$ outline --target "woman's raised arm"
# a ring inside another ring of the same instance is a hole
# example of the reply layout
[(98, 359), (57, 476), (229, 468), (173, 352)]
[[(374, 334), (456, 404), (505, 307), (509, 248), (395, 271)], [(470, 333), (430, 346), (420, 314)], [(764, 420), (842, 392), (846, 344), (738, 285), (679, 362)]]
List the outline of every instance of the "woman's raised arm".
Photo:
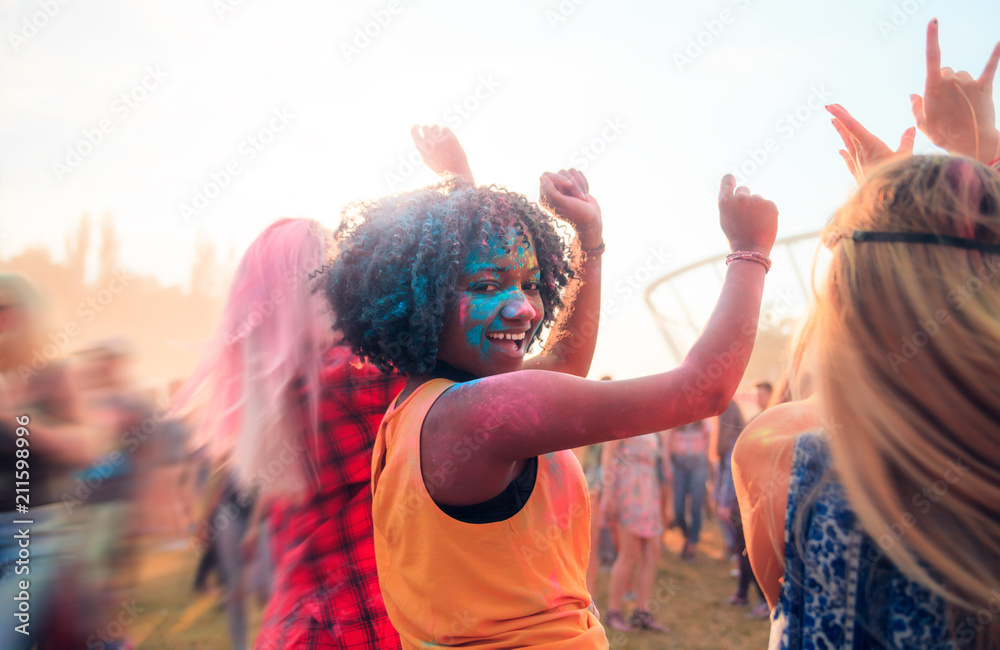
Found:
[[(448, 440), (437, 437), (454, 438), (456, 443), (470, 435), (483, 442), (478, 461), (495, 467), (559, 450), (660, 431), (719, 414), (726, 409), (744, 373), (755, 339), (765, 272), (764, 266), (749, 260), (735, 260), (727, 270), (722, 293), (704, 331), (678, 368), (664, 373), (631, 380), (603, 382), (589, 381), (567, 375), (531, 370), (497, 375), (455, 386), (434, 403), (424, 423), (424, 433), (439, 439), (438, 448), (449, 448)], [(773, 203), (736, 186), (732, 175), (723, 178), (719, 200), (721, 225), (734, 251), (747, 251), (768, 255), (776, 235), (777, 209)]]

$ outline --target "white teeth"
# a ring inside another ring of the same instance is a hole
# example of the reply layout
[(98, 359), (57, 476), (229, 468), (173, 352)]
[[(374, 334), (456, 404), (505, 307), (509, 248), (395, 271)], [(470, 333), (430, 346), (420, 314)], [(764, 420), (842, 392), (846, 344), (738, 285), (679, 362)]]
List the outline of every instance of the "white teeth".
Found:
[(523, 332), (518, 334), (507, 333), (489, 334), (488, 337), (495, 340), (511, 340), (520, 341), (524, 339), (525, 335)]

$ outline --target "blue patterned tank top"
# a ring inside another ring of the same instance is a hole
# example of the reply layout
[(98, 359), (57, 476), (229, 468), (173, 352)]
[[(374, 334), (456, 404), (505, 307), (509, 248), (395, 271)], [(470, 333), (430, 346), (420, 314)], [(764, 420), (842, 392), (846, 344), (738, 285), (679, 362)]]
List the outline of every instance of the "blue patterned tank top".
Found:
[(897, 543), (890, 533), (875, 540), (865, 533), (850, 506), (842, 488), (831, 471), (831, 460), (824, 432), (817, 431), (800, 434), (795, 444), (786, 515), (784, 579), (778, 605), (773, 612), (770, 643), (771, 649), (895, 648), (954, 649), (947, 622), (945, 601), (901, 573), (885, 555), (880, 544)]

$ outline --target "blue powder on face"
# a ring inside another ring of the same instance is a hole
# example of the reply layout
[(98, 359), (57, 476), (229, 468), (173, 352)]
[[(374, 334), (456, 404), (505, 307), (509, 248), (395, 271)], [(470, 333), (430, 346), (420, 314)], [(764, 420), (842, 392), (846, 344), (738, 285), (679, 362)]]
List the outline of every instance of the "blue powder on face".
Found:
[[(510, 228), (505, 236), (493, 235), (481, 248), (470, 253), (461, 270), (460, 285), (467, 283), (468, 279), (487, 268), (512, 268), (516, 270), (538, 266), (533, 245), (523, 230)], [(485, 335), (494, 321), (498, 319), (511, 300), (508, 293), (518, 287), (509, 288), (478, 295), (468, 291), (462, 291), (456, 308), (459, 321), (463, 324), (466, 346), (472, 348), (477, 348), (482, 359), (488, 360), (494, 353), (489, 340)], [(528, 332), (522, 345), (526, 347), (537, 330), (537, 323), (535, 329)], [(540, 322), (544, 307), (536, 305), (537, 316), (533, 320)], [(529, 281), (539, 283), (539, 274), (536, 270)]]

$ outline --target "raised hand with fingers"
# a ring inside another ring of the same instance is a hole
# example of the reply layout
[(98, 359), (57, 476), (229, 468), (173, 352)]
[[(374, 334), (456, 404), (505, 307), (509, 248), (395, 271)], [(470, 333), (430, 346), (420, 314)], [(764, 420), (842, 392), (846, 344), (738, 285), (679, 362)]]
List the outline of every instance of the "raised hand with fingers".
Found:
[(426, 125), (422, 126), (414, 125), (411, 129), (411, 135), (423, 161), (434, 173), (440, 176), (451, 175), (464, 181), (471, 185), (475, 184), (467, 156), (456, 135), (447, 127), (442, 127), (435, 125)]
[(885, 143), (871, 133), (856, 120), (839, 103), (825, 107), (834, 117), (832, 123), (845, 144), (845, 149), (839, 151), (850, 171), (860, 185), (865, 175), (874, 166), (895, 157), (912, 155), (915, 133), (915, 126), (905, 130), (900, 141), (899, 148), (894, 152)]
[(593, 251), (599, 248), (603, 242), (601, 209), (597, 202), (589, 193), (589, 184), (583, 174), (574, 168), (556, 173), (546, 172), (540, 177), (540, 197), (542, 205), (556, 216), (573, 226), (580, 240), (581, 248), (585, 251)]
[(918, 127), (935, 144), (953, 154), (969, 156), (988, 164), (1000, 155), (1000, 135), (995, 124), (995, 112), (992, 94), (992, 84), (1000, 57), (1000, 42), (995, 46), (980, 77), (976, 80), (967, 72), (940, 67), (941, 55), (938, 39), (938, 20), (933, 18), (928, 27), (926, 63), (927, 71), (924, 96), (911, 95), (912, 110)]
[(751, 195), (747, 187), (737, 187), (734, 175), (726, 174), (721, 181), (719, 200), (720, 223), (733, 251), (747, 251), (761, 253), (765, 256), (769, 254), (776, 238), (778, 209), (774, 203), (758, 195)]
[(523, 369), (553, 370), (585, 377), (588, 373), (596, 344), (599, 323), (601, 316), (601, 278), (603, 243), (601, 208), (589, 192), (589, 184), (583, 174), (573, 168), (556, 173), (546, 172), (540, 178), (540, 204), (553, 215), (569, 224), (575, 229), (583, 254), (575, 271), (575, 282), (566, 290), (574, 308), (561, 311), (555, 327), (563, 336), (551, 338), (543, 353), (525, 362)]

